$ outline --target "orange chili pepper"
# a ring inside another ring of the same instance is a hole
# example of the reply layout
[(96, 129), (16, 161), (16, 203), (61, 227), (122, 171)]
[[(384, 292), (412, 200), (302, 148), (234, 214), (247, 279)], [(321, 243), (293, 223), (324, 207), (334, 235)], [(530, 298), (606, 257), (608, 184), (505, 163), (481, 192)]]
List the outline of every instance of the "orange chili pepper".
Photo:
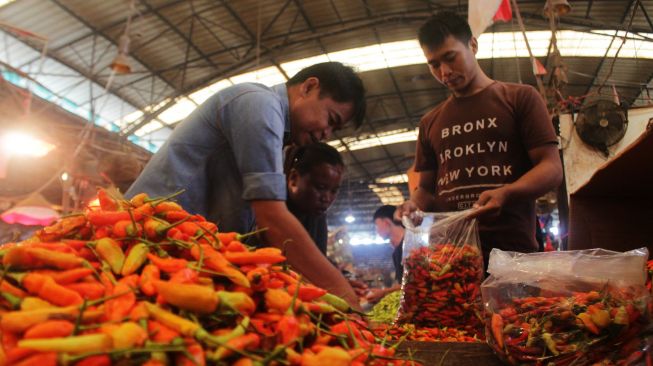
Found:
[(150, 261), (162, 271), (170, 273), (177, 272), (187, 267), (189, 262), (184, 259), (174, 258), (161, 258), (151, 253), (148, 253), (147, 256)]
[(54, 279), (55, 282), (62, 285), (70, 284), (78, 281), (92, 274), (93, 270), (89, 268), (77, 268), (64, 271), (48, 271), (47, 274)]
[(229, 262), (240, 265), (253, 264), (274, 264), (282, 262), (286, 260), (286, 257), (281, 254), (281, 250), (277, 248), (262, 248), (251, 252), (225, 252), (224, 255)]
[(494, 313), (491, 319), (491, 326), (492, 334), (499, 348), (503, 349), (504, 342), (503, 335), (503, 321), (502, 317), (498, 314)]
[(14, 366), (57, 366), (57, 354), (53, 352), (48, 352), (46, 353), (39, 353), (32, 356), (26, 358), (19, 362), (14, 364)]
[(197, 271), (190, 268), (185, 268), (181, 270), (173, 273), (170, 276), (169, 281), (173, 283), (188, 284), (193, 284), (197, 283), (199, 279), (199, 275)]
[(245, 252), (248, 250), (247, 249), (244, 245), (244, 244), (239, 241), (231, 241), (226, 247), (226, 251), (233, 252)]
[(134, 222), (130, 219), (127, 220), (121, 220), (117, 222), (113, 225), (113, 229), (112, 231), (114, 236), (119, 238), (134, 237), (140, 236), (143, 230), (141, 223)]
[(164, 213), (170, 211), (182, 211), (183, 209), (178, 203), (171, 201), (164, 201), (155, 205), (154, 209), (154, 213), (159, 214)]
[(250, 283), (251, 287), (254, 291), (264, 291), (266, 288), (270, 277), (268, 269), (263, 267), (258, 267), (247, 272), (247, 278)]
[(136, 297), (132, 289), (127, 284), (119, 282), (113, 289), (111, 294), (114, 295), (123, 294), (121, 295), (110, 299), (105, 302), (105, 314), (110, 321), (117, 321), (121, 320), (129, 314), (136, 302)]
[(5, 363), (7, 365), (15, 365), (19, 361), (28, 357), (29, 356), (37, 353), (37, 351), (31, 349), (16, 347), (15, 346), (11, 348), (4, 347), (6, 348)]
[(139, 281), (139, 287), (142, 293), (148, 296), (152, 296), (156, 294), (156, 290), (154, 286), (154, 281), (160, 279), (160, 272), (158, 267), (151, 264), (147, 264), (143, 269)]
[(14, 268), (21, 268), (32, 269), (44, 267), (51, 267), (64, 270), (81, 267), (85, 264), (83, 259), (71, 253), (63, 253), (41, 248), (36, 248), (25, 246), (16, 246), (8, 250), (4, 255), (2, 259), (4, 265)]
[(72, 334), (74, 329), (74, 325), (72, 322), (64, 320), (48, 320), (48, 321), (41, 323), (35, 325), (31, 327), (24, 333), (23, 337), (24, 339), (37, 338), (47, 338), (66, 337)]
[(179, 354), (176, 358), (176, 365), (181, 366), (206, 366), (206, 360), (203, 347), (198, 343), (190, 339), (186, 339), (186, 345), (187, 343), (186, 349), (189, 355), (192, 356), (192, 360), (188, 358), (183, 354)]
[(228, 357), (234, 354), (234, 350), (239, 351), (244, 351), (242, 350), (257, 348), (260, 343), (260, 336), (255, 333), (249, 333), (237, 337), (232, 339), (227, 342), (225, 347), (219, 347), (213, 354), (210, 359), (215, 361), (223, 359)]
[(4, 279), (0, 284), (0, 291), (8, 293), (17, 297), (22, 298), (26, 297), (28, 295), (24, 291), (8, 282)]
[(65, 287), (76, 292), (80, 295), (85, 299), (89, 300), (93, 300), (98, 299), (103, 297), (106, 291), (106, 287), (99, 282), (93, 281), (91, 282), (81, 282), (65, 285)]
[[(250, 287), (249, 281), (243, 273), (231, 265), (220, 252), (205, 244), (201, 246), (203, 254), (203, 262), (204, 266), (211, 270), (219, 272), (223, 274), (236, 284), (245, 287)], [(200, 250), (196, 245), (191, 248), (191, 255), (198, 261), (201, 255)]]
[(174, 339), (180, 336), (180, 333), (168, 327), (157, 321), (153, 320), (148, 320), (148, 333), (150, 333), (153, 341), (166, 344), (171, 342)]
[(166, 221), (172, 222), (176, 222), (187, 219), (192, 216), (191, 214), (184, 210), (174, 210), (170, 211), (166, 211), (164, 214)]

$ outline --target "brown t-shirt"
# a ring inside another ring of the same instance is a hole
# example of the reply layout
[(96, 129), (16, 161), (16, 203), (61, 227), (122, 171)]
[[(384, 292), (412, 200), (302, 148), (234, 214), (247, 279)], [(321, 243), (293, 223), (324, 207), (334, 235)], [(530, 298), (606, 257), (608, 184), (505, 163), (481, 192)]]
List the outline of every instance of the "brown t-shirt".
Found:
[[(435, 211), (456, 211), (470, 208), (484, 190), (493, 189), (515, 181), (532, 168), (532, 163), (528, 155), (529, 150), (543, 145), (556, 143), (556, 136), (543, 99), (531, 86), (499, 82), (495, 82), (473, 96), (458, 98), (452, 96), (425, 115), (420, 122), (418, 141), (416, 151), (416, 171), (436, 171)], [(481, 220), (479, 224), (480, 234), (484, 255), (488, 256), (491, 248), (528, 252), (537, 250), (534, 201), (518, 201), (506, 204), (497, 218)]]

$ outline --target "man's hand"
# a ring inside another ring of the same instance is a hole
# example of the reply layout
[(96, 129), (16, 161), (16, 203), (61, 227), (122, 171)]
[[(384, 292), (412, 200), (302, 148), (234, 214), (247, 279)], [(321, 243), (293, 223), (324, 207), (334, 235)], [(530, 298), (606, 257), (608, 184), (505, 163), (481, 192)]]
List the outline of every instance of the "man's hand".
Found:
[(387, 294), (386, 289), (372, 289), (366, 297), (366, 300), (371, 303), (375, 303), (379, 301)]
[(417, 226), (421, 224), (423, 218), (418, 213), (417, 215), (418, 210), (419, 210), (417, 206), (412, 200), (408, 200), (403, 203), (396, 208), (394, 215), (394, 220), (398, 222), (402, 222), (402, 217), (407, 216), (413, 223), (413, 225)]
[(368, 291), (368, 287), (364, 282), (356, 280), (351, 280), (350, 278), (349, 282), (358, 297), (364, 297), (365, 295)]
[(507, 186), (504, 186), (499, 188), (485, 191), (481, 193), (478, 200), (473, 205), (474, 209), (467, 218), (484, 218), (495, 217), (499, 215), (503, 206), (504, 206), (508, 199), (509, 194)]

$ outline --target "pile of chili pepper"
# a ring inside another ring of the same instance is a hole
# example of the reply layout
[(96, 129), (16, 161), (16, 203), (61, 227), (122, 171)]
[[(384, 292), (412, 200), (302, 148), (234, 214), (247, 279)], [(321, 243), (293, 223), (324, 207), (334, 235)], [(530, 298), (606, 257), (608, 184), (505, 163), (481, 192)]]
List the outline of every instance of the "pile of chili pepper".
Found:
[(405, 324), (401, 325), (381, 325), (373, 329), (374, 333), (377, 337), (389, 339), (395, 341), (400, 340), (431, 342), (481, 342), (478, 338), (468, 335), (465, 331), (452, 328), (420, 328), (410, 324)]
[(481, 251), (478, 247), (467, 244), (460, 245), (448, 244), (433, 244), (412, 250), (405, 259), (404, 266), (404, 275), (402, 289), (402, 299), (397, 320), (398, 324), (413, 324), (418, 327), (455, 328), (467, 331), (468, 334), (482, 336), (483, 323), (481, 313), (480, 285), (483, 274), (483, 263)]
[(606, 287), (600, 291), (576, 292), (569, 296), (548, 296), (513, 298), (494, 306), (488, 305), (486, 324), (488, 343), (503, 360), (512, 365), (587, 365), (598, 362), (610, 352), (632, 339), (648, 324), (648, 315), (646, 309), (648, 297), (633, 289), (620, 289)]
[(163, 365), (184, 365), (231, 364), (240, 366), (255, 365), (413, 365), (417, 363), (395, 358), (395, 347), (384, 346), (342, 299), (304, 281), (284, 264), (285, 258), (281, 250), (274, 248), (251, 249), (240, 241), (247, 235), (219, 232), (217, 226), (198, 215), (191, 215), (169, 198), (150, 198), (143, 193), (127, 200), (99, 190), (100, 208), (65, 217), (23, 242), (0, 246), (2, 265), (0, 272), (0, 365), (42, 366), (57, 365), (99, 366), (116, 364)]

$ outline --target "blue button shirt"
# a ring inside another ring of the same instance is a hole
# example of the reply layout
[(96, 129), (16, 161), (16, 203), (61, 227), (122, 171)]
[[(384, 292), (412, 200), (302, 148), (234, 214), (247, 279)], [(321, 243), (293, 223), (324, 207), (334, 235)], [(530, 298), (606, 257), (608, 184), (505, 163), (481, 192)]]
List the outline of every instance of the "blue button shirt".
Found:
[(169, 139), (151, 159), (141, 174), (126, 193), (129, 198), (143, 191), (152, 197), (165, 196), (184, 189), (184, 193), (175, 198), (187, 211), (203, 215), (209, 220), (217, 223), (221, 231), (248, 232), (254, 227), (254, 217), (248, 201), (255, 200), (286, 200), (286, 181), (283, 173), (282, 152), (284, 133), (290, 131), (288, 94), (285, 84), (269, 87), (253, 83), (243, 83), (221, 90), (207, 100), (175, 128)]

